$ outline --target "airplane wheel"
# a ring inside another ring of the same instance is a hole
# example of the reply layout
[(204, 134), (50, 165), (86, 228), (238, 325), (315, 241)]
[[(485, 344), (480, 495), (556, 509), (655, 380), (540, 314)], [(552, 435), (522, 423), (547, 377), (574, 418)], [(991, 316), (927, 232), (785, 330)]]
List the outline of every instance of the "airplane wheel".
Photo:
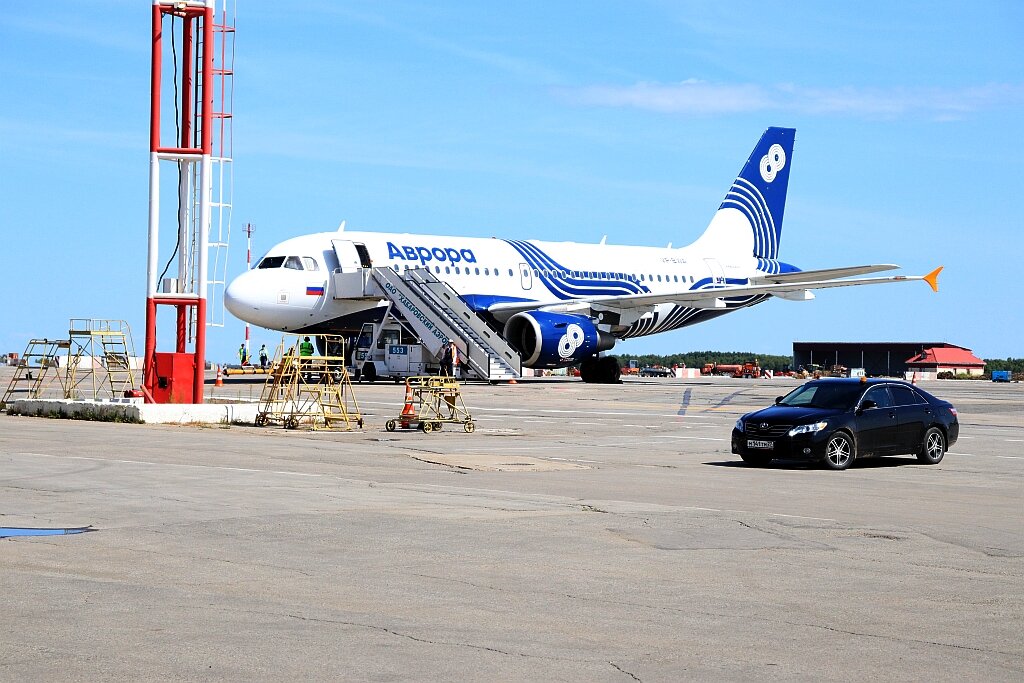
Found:
[(475, 430), (475, 423), (470, 421), (465, 423), (464, 424), (464, 429), (466, 433), (473, 433)]
[[(396, 428), (396, 420), (388, 420), (385, 425), (386, 431), (390, 432), (394, 432)], [(361, 420), (360, 422), (360, 427), (362, 427)]]
[(605, 356), (599, 360), (601, 383), (613, 384), (618, 383), (621, 377), (621, 369), (619, 365), (617, 357), (613, 356)]
[(582, 360), (579, 367), (581, 380), (586, 383), (592, 383), (597, 381), (595, 375), (596, 373), (597, 359), (591, 357)]

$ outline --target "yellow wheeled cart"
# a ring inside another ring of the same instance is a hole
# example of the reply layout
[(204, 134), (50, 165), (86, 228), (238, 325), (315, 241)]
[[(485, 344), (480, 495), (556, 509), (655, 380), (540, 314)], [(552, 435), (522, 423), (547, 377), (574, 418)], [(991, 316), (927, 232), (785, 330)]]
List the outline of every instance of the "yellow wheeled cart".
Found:
[(475, 424), (462, 398), (459, 384), (454, 378), (446, 376), (417, 376), (407, 378), (405, 404), (402, 413), (396, 418), (388, 420), (385, 425), (386, 430), (390, 432), (400, 427), (404, 429), (418, 428), (427, 433), (441, 430), (444, 423), (462, 424), (465, 432), (470, 433), (475, 432)]

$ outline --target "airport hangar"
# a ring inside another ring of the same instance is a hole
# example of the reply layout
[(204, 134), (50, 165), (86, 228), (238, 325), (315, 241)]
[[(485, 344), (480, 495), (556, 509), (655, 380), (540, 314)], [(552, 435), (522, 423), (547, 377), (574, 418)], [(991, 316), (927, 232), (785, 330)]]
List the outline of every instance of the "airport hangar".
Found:
[[(933, 372), (947, 370), (968, 372), (960, 368), (971, 368), (976, 371), (978, 366), (984, 368), (984, 362), (974, 356), (968, 348), (945, 342), (793, 342), (793, 369), (817, 364), (828, 366), (839, 365), (851, 368), (864, 368), (867, 375), (878, 376), (903, 377), (908, 372)], [(942, 363), (942, 367), (925, 369), (910, 362), (931, 350), (939, 350), (938, 356), (950, 359), (951, 364)]]

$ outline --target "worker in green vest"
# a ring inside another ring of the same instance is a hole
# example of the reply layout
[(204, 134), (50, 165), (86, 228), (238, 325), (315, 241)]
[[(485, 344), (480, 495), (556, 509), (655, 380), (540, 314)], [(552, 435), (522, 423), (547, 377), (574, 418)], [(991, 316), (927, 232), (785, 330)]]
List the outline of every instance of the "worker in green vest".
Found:
[(300, 357), (309, 357), (313, 355), (314, 351), (314, 346), (307, 335), (299, 346), (299, 351)]

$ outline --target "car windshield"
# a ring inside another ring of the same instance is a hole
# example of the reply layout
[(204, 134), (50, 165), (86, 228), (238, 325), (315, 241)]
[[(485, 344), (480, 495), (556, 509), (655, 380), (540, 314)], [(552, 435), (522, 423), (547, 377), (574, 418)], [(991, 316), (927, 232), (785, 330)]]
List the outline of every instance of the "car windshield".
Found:
[(819, 384), (806, 384), (796, 389), (781, 400), (778, 405), (801, 407), (809, 407), (829, 409), (847, 409), (853, 407), (863, 391), (863, 387), (859, 384), (837, 383), (823, 383)]

